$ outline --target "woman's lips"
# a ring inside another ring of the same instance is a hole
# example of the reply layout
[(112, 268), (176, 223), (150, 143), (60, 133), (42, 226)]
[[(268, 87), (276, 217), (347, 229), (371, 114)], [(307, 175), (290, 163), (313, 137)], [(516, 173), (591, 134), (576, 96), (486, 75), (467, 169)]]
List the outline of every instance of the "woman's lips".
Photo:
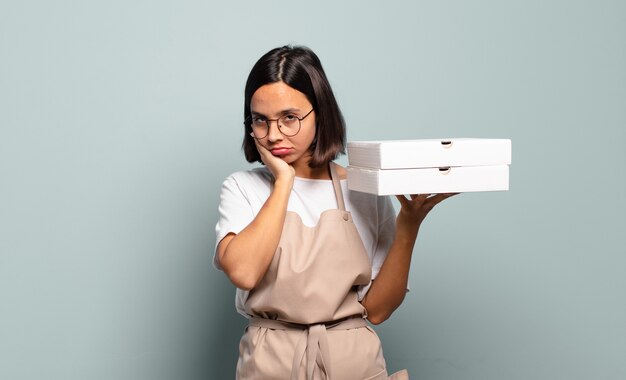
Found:
[(291, 150), (290, 148), (273, 148), (275, 149), (271, 149), (271, 153), (275, 156), (283, 156), (288, 154)]

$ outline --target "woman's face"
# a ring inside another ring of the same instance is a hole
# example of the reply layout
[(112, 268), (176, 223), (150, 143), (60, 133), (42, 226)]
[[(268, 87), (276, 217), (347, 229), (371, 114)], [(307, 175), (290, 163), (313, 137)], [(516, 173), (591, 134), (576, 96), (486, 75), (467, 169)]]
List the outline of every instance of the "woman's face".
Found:
[[(251, 98), (250, 106), (252, 118), (270, 119), (274, 120), (286, 115), (292, 115), (300, 119), (309, 113), (314, 108), (304, 94), (282, 82), (276, 82), (259, 87)], [(268, 135), (258, 141), (266, 148), (274, 155), (293, 165), (297, 170), (306, 166), (311, 156), (309, 149), (315, 137), (315, 111), (301, 121), (301, 128), (296, 135), (289, 137), (282, 134), (277, 125), (277, 121), (271, 121)]]

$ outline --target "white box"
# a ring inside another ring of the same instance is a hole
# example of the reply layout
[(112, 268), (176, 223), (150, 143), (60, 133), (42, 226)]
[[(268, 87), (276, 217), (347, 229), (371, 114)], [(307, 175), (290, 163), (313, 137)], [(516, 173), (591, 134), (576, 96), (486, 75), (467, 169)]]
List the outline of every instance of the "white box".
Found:
[(511, 140), (505, 139), (452, 138), (447, 139), (396, 140), (380, 141), (356, 141), (347, 143), (349, 165), (354, 166), (381, 169), (392, 169), (465, 166), (509, 165), (511, 161)]
[(410, 194), (443, 193), (493, 191), (504, 191), (509, 189), (509, 165), (495, 165), (491, 166), (456, 167), (444, 168), (392, 169), (384, 170), (347, 166), (347, 177), (349, 189), (379, 195)]
[(509, 189), (509, 165), (511, 161), (511, 139), (501, 139), (453, 138), (448, 139), (397, 140), (381, 141), (362, 141), (348, 142), (348, 161), (347, 176), (349, 189), (381, 195), (466, 192), (489, 191), (505, 191)]

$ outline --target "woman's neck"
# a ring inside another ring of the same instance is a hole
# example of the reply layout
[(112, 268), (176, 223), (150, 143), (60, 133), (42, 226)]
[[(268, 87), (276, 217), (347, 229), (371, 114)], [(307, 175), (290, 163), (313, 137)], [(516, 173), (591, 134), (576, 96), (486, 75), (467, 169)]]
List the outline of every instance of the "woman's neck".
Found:
[(331, 179), (329, 168), (328, 164), (321, 167), (314, 168), (308, 167), (308, 163), (306, 163), (302, 165), (294, 165), (295, 173), (296, 177), (311, 179)]

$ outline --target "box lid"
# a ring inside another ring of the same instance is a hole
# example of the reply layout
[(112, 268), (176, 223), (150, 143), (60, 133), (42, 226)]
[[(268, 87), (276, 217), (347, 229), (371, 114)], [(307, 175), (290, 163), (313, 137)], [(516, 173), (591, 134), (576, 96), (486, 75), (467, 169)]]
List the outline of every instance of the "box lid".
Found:
[(511, 161), (511, 139), (455, 138), (444, 138), (442, 139), (386, 140), (374, 141), (352, 141), (347, 144), (349, 165), (379, 169), (392, 169), (464, 166), (509, 165)]

